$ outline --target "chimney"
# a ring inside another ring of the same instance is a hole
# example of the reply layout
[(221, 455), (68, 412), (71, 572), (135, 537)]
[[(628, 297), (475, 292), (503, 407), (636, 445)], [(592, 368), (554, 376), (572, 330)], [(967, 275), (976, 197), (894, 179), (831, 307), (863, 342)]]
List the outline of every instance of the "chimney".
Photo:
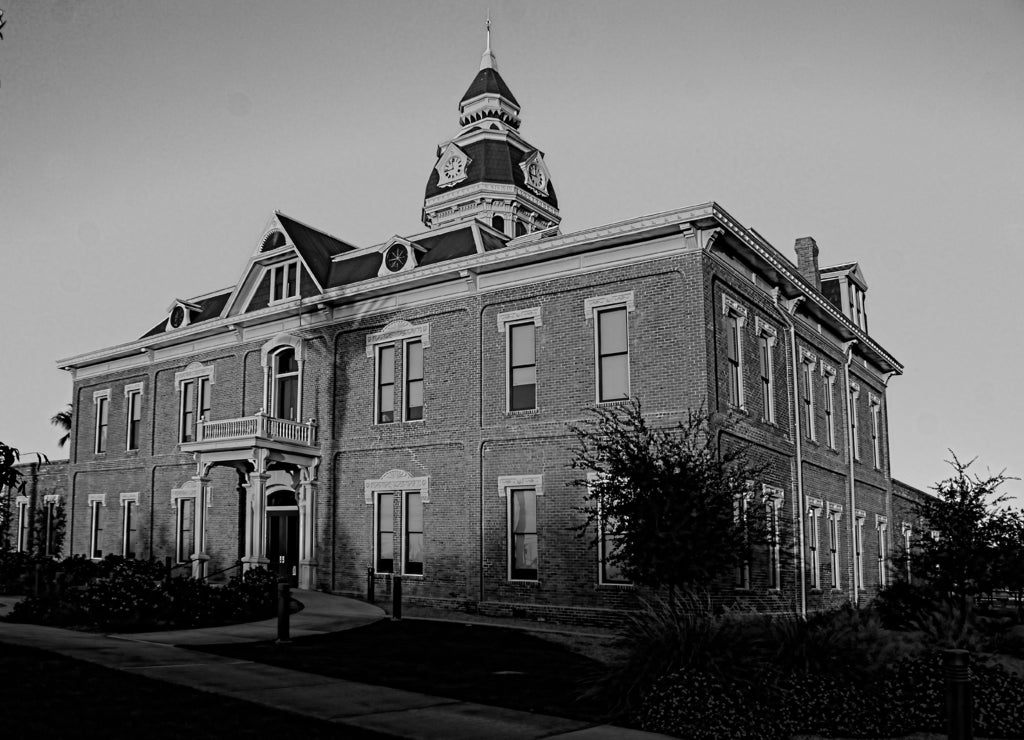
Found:
[(800, 272), (810, 284), (820, 291), (821, 284), (818, 260), (819, 250), (814, 237), (803, 237), (796, 240), (795, 249), (797, 256), (797, 265)]

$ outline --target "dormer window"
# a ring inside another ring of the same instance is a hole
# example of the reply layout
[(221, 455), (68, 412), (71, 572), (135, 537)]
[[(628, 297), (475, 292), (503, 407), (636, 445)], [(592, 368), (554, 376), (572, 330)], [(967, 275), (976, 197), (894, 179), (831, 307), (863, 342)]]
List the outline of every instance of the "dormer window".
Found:
[(298, 261), (291, 261), (275, 265), (270, 268), (271, 278), (271, 303), (296, 297), (298, 293)]
[(423, 251), (418, 245), (396, 236), (380, 247), (381, 261), (377, 277), (382, 277), (414, 269), (417, 265), (416, 250)]
[(199, 311), (201, 307), (197, 304), (187, 302), (179, 299), (174, 302), (169, 310), (166, 329), (169, 331), (179, 329), (189, 325), (193, 316), (193, 312)]

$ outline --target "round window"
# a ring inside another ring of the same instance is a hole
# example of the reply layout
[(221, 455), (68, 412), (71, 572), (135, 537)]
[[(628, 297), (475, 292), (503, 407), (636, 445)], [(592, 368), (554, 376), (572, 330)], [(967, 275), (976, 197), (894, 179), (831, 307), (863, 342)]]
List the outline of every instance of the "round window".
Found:
[(408, 259), (408, 255), (406, 247), (400, 244), (397, 244), (390, 247), (385, 254), (384, 263), (388, 270), (392, 272), (398, 272), (405, 266)]

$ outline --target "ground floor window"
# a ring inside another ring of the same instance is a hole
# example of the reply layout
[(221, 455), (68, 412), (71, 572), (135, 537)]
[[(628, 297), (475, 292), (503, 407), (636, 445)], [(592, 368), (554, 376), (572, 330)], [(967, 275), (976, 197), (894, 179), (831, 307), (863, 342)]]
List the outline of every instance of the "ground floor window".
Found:
[(602, 521), (599, 547), (600, 559), (600, 583), (605, 584), (627, 584), (631, 582), (623, 574), (622, 564), (618, 562), (610, 562), (610, 557), (618, 554), (622, 545), (622, 537), (612, 533), (610, 524)]
[(512, 580), (538, 580), (538, 545), (536, 491), (529, 489), (513, 489), (510, 493), (509, 541), (510, 549), (510, 576)]
[(180, 498), (178, 502), (175, 529), (176, 534), (175, 543), (176, 563), (188, 562), (195, 551), (194, 527), (196, 498)]
[(16, 550), (20, 552), (27, 552), (29, 549), (29, 540), (31, 528), (31, 521), (29, 504), (30, 504), (28, 497), (20, 497), (16, 500), (17, 514), (17, 531)]
[(122, 555), (126, 558), (133, 559), (137, 557), (137, 525), (138, 493), (132, 494), (121, 494), (122, 518)]
[(378, 495), (376, 517), (376, 571), (383, 573), (393, 573), (394, 566), (394, 493), (382, 493)]
[(98, 559), (103, 557), (101, 546), (103, 526), (102, 517), (102, 510), (105, 505), (104, 496), (94, 494), (89, 496), (88, 500), (90, 511), (90, 534), (89, 557), (93, 559)]
[(420, 492), (406, 492), (405, 497), (404, 526), (405, 531), (403, 561), (403, 573), (413, 575), (422, 575), (424, 570), (424, 552), (423, 509), (422, 498)]

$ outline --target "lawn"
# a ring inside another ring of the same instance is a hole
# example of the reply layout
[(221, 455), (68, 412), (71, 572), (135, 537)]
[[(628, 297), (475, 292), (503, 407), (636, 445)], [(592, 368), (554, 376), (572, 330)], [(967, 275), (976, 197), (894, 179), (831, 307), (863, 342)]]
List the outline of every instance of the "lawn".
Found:
[(573, 647), (542, 635), (518, 629), (440, 621), (412, 620), (395, 621), (385, 620), (364, 627), (328, 635), (302, 638), (282, 647), (271, 642), (224, 645), (197, 648), (225, 656), (259, 662), (310, 673), (438, 695), (451, 698), (590, 721), (605, 718), (606, 708), (594, 699), (580, 696), (605, 670), (604, 664), (582, 652), (595, 653), (594, 647)]
[(296, 737), (311, 740), (343, 737), (358, 740), (382, 739), (390, 737), (279, 711), (227, 697), (165, 683), (31, 648), (0, 643), (0, 673), (4, 680), (2, 738), (77, 737), (111, 740), (144, 737), (148, 740), (174, 740), (209, 737), (239, 738)]

